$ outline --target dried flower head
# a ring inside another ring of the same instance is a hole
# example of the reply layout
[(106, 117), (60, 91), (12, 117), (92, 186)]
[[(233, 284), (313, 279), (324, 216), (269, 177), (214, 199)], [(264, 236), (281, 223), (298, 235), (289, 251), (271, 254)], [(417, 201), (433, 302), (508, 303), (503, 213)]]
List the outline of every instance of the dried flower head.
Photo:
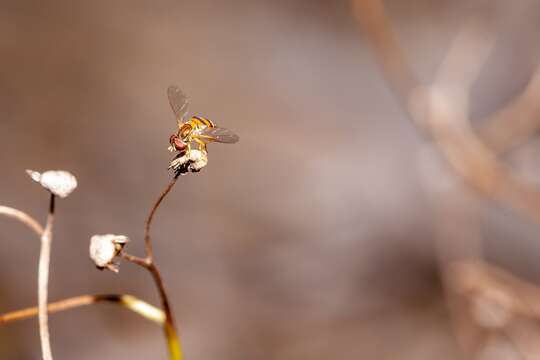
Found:
[(77, 186), (77, 181), (74, 175), (66, 171), (48, 171), (41, 173), (31, 170), (26, 170), (29, 176), (35, 181), (39, 183), (46, 189), (55, 195), (59, 196), (63, 198), (67, 197)]
[(91, 258), (99, 269), (102, 270), (106, 268), (114, 272), (118, 272), (118, 264), (113, 262), (114, 258), (118, 255), (129, 240), (126, 236), (110, 234), (106, 234), (104, 235), (95, 235), (91, 237), (89, 250)]
[(208, 155), (206, 151), (202, 151), (197, 149), (193, 149), (191, 150), (179, 153), (171, 162), (168, 168), (173, 170), (177, 174), (183, 175), (188, 172), (198, 172), (207, 165), (208, 161)]

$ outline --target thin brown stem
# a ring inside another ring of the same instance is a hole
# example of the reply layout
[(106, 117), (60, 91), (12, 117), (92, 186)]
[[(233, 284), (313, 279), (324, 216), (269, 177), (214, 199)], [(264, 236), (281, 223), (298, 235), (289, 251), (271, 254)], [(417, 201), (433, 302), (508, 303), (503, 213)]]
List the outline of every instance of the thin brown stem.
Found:
[(173, 316), (165, 286), (158, 268), (153, 262), (152, 260), (131, 255), (125, 252), (121, 252), (121, 257), (130, 262), (142, 267), (150, 272), (158, 291), (164, 314), (165, 319), (163, 326), (167, 340), (170, 356), (171, 354), (171, 359), (178, 360), (182, 359), (181, 349), (175, 325), (174, 316)]
[(143, 258), (136, 256), (130, 254), (125, 251), (120, 252), (120, 256), (126, 260), (144, 268), (148, 269), (150, 265), (150, 263), (147, 258)]
[(38, 269), (38, 311), (40, 336), (43, 360), (53, 360), (50, 342), (50, 336), (48, 326), (48, 315), (47, 311), (48, 295), (48, 283), (50, 259), (53, 225), (54, 221), (55, 195), (51, 193), (49, 212), (47, 217), (46, 226), (41, 238), (41, 245)]
[(5, 206), (0, 206), (0, 215), (4, 215), (19, 221), (30, 228), (32, 230), (39, 236), (42, 236), (44, 230), (42, 226), (32, 217), (24, 212), (17, 209)]
[[(50, 314), (64, 311), (83, 306), (95, 304), (104, 302), (108, 302), (122, 306), (146, 318), (159, 324), (163, 325), (165, 320), (165, 315), (160, 309), (133, 296), (124, 294), (99, 294), (95, 295), (82, 295), (61, 300), (53, 303), (49, 303), (46, 311)], [(38, 307), (32, 307), (15, 311), (0, 315), (0, 325), (11, 322), (35, 317), (38, 313)]]
[(181, 349), (174, 322), (172, 311), (161, 275), (158, 268), (154, 263), (154, 259), (150, 233), (152, 221), (157, 210), (166, 196), (168, 195), (176, 183), (178, 178), (177, 174), (166, 187), (161, 194), (151, 209), (145, 223), (144, 235), (146, 258), (141, 258), (122, 251), (121, 255), (124, 259), (142, 267), (149, 271), (157, 288), (165, 316), (164, 330), (166, 335), (170, 358), (174, 360), (181, 360), (182, 356)]
[(181, 348), (178, 337), (174, 319), (165, 288), (164, 283), (161, 277), (159, 270), (155, 264), (151, 263), (148, 268), (152, 275), (158, 290), (162, 304), (163, 310), (165, 314), (165, 319), (164, 330), (167, 340), (168, 348), (172, 360), (181, 360), (182, 358)]
[(145, 222), (144, 236), (145, 246), (146, 255), (151, 263), (153, 259), (153, 251), (150, 234), (151, 224), (155, 214), (158, 208), (163, 200), (168, 194), (172, 189), (176, 183), (178, 176), (174, 176), (170, 183), (167, 186), (161, 194), (156, 202), (153, 206)]
[(165, 288), (164, 283), (161, 277), (161, 275), (157, 267), (153, 263), (149, 265), (148, 269), (151, 273), (158, 290), (162, 304), (166, 317), (166, 321), (175, 329), (174, 320), (168, 298)]

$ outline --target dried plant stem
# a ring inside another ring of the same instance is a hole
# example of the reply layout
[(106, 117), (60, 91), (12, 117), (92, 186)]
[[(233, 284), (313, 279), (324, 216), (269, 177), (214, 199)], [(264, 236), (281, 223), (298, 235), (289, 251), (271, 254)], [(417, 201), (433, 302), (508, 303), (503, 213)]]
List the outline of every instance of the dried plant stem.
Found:
[(178, 337), (174, 322), (174, 319), (162, 278), (159, 270), (152, 260), (131, 255), (124, 251), (121, 254), (122, 258), (144, 268), (150, 272), (156, 285), (162, 305), (165, 317), (165, 321), (163, 324), (163, 328), (166, 336), (170, 357), (173, 360), (181, 360), (182, 358), (181, 346)]
[(166, 315), (169, 314), (170, 322), (172, 325), (174, 322), (171, 309), (169, 303), (168, 298), (161, 275), (158, 268), (152, 261), (128, 254), (127, 252), (122, 252), (121, 256), (125, 259), (148, 270), (151, 274), (158, 290), (159, 295), (162, 302), (163, 308)]
[[(117, 294), (100, 294), (96, 295), (83, 295), (65, 299), (53, 303), (49, 303), (46, 311), (50, 314), (64, 311), (83, 306), (95, 304), (103, 302), (108, 302), (122, 306), (140, 315), (149, 320), (161, 325), (165, 324), (165, 315), (162, 310), (131, 295)], [(32, 307), (15, 311), (0, 315), (0, 325), (2, 324), (33, 317), (38, 314), (38, 307)]]
[(48, 326), (48, 314), (47, 310), (48, 296), (48, 284), (49, 270), (53, 225), (54, 219), (55, 195), (51, 194), (50, 206), (45, 229), (41, 237), (41, 246), (38, 269), (38, 311), (40, 338), (41, 342), (43, 360), (53, 360), (50, 342), (50, 338)]
[(166, 196), (168, 195), (176, 183), (178, 178), (177, 174), (166, 187), (156, 201), (150, 211), (145, 223), (144, 239), (146, 256), (143, 258), (131, 255), (126, 252), (122, 252), (121, 256), (125, 259), (144, 268), (149, 271), (156, 285), (162, 305), (165, 316), (165, 322), (163, 326), (167, 341), (170, 359), (175, 360), (182, 360), (181, 346), (178, 337), (174, 322), (174, 319), (162, 278), (158, 268), (154, 263), (154, 259), (150, 233), (152, 221), (157, 210)]
[(11, 218), (18, 220), (27, 226), (32, 230), (39, 236), (42, 236), (44, 230), (42, 226), (33, 218), (29, 215), (19, 210), (10, 207), (4, 206), (0, 206), (0, 215), (4, 215)]
[(152, 221), (157, 210), (163, 200), (169, 193), (172, 189), (176, 183), (178, 176), (174, 176), (171, 181), (160, 195), (158, 199), (152, 208), (146, 220), (145, 225), (145, 229), (144, 236), (146, 256), (149, 262), (151, 263), (153, 259), (153, 250), (151, 242), (150, 232), (151, 226)]
[(157, 267), (152, 263), (148, 269), (151, 273), (158, 290), (162, 304), (165, 315), (165, 320), (164, 329), (167, 340), (168, 347), (171, 359), (176, 360), (181, 360), (182, 358), (181, 347), (177, 333), (172, 312), (162, 278), (159, 271)]

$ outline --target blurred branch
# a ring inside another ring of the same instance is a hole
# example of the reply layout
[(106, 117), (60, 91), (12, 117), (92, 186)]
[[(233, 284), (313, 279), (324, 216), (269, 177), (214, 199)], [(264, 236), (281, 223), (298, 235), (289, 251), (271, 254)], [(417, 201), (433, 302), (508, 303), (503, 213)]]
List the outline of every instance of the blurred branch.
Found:
[(452, 275), (452, 284), (454, 291), (472, 299), (476, 297), (483, 297), (483, 304), (496, 304), (503, 311), (511, 312), (515, 314), (533, 318), (540, 320), (540, 288), (516, 277), (506, 271), (483, 262), (463, 262), (454, 264), (449, 270)]
[(0, 215), (4, 215), (19, 221), (30, 228), (32, 230), (39, 236), (41, 236), (44, 230), (42, 226), (32, 217), (24, 212), (10, 207), (4, 206), (0, 206)]
[(414, 89), (418, 87), (421, 83), (416, 78), (401, 48), (387, 16), (386, 15), (383, 2), (379, 0), (351, 0), (354, 12), (358, 23), (365, 34), (367, 35), (385, 76), (391, 87), (404, 107), (408, 107), (407, 99)]
[[(468, 117), (470, 89), (486, 59), (494, 42), (494, 37), (477, 26), (466, 26), (456, 38), (446, 55), (431, 86), (424, 86), (416, 79), (395, 35), (381, 0), (352, 0), (356, 18), (371, 43), (378, 61), (389, 84), (416, 127), (426, 135), (443, 155), (453, 171), (479, 194), (488, 199), (493, 199), (510, 206), (532, 220), (540, 223), (540, 193), (533, 187), (517, 178), (510, 167), (499, 160), (498, 155), (511, 149), (540, 128), (540, 106), (534, 101), (540, 91), (540, 65), (524, 92), (487, 119), (483, 128), (476, 134)], [(455, 309), (464, 304), (454, 295), (463, 295), (469, 300), (467, 312), (459, 311), (453, 312), (458, 337), (463, 347), (470, 355), (477, 353), (480, 347), (485, 347), (490, 334), (496, 329), (511, 338), (516, 337), (509, 327), (509, 319), (516, 314), (540, 319), (540, 289), (521, 281), (507, 273), (479, 262), (465, 264), (462, 259), (450, 258), (448, 253), (440, 254), (443, 278), (451, 309)], [(460, 243), (459, 253), (478, 258), (481, 239), (473, 234), (474, 244)], [(439, 230), (444, 242), (448, 241), (448, 226)], [(517, 340), (520, 344), (516, 350), (525, 357), (521, 342)]]
[[(416, 126), (430, 137), (443, 154), (456, 173), (470, 185), (485, 197), (498, 200), (509, 205), (535, 221), (540, 223), (540, 193), (533, 188), (517, 179), (506, 165), (499, 161), (495, 152), (487, 146), (481, 138), (475, 134), (466, 116), (469, 79), (465, 85), (454, 82), (450, 86), (440, 79), (446, 79), (440, 72), (437, 82), (431, 87), (424, 87), (415, 78), (394, 34), (384, 10), (382, 0), (353, 0), (352, 4), (357, 18), (372, 44), (376, 55), (388, 80)], [(466, 72), (472, 71), (483, 63), (468, 55), (460, 66)], [(460, 36), (455, 46), (463, 46), (462, 41), (468, 37)], [(454, 52), (451, 51), (447, 57), (449, 60)], [(469, 50), (470, 44), (464, 44)], [(476, 45), (483, 45), (478, 40)], [(440, 69), (444, 74), (444, 66)], [(460, 74), (454, 71), (453, 75)]]
[(499, 153), (503, 153), (522, 143), (532, 134), (540, 130), (540, 103), (538, 100), (538, 94), (540, 94), (540, 66), (537, 67), (529, 83), (523, 92), (485, 121), (485, 126), (480, 130), (480, 134), (490, 148)]
[[(460, 330), (466, 330), (469, 338), (463, 343), (471, 358), (478, 358), (478, 353), (487, 351), (488, 346), (496, 345), (498, 336), (507, 337), (513, 344), (513, 349), (522, 359), (536, 359), (540, 350), (537, 340), (538, 336), (536, 325), (528, 329), (526, 319), (533, 325), (540, 320), (540, 287), (518, 278), (503, 269), (490, 265), (481, 260), (456, 262), (446, 267), (446, 279), (453, 298), (461, 298), (463, 307), (460, 316), (462, 320), (468, 316), (467, 328)], [(464, 334), (458, 333), (462, 338)], [(523, 321), (515, 321), (519, 318)]]
[[(383, 0), (351, 0), (355, 16), (362, 30), (366, 34), (386, 78), (402, 105), (406, 108), (410, 105), (407, 100), (414, 89), (421, 87), (421, 83), (414, 74), (395, 34), (385, 10)], [(540, 129), (540, 106), (537, 100), (540, 89), (540, 65), (525, 90), (496, 112), (482, 121), (485, 125), (480, 131), (480, 137), (495, 153), (504, 153), (525, 140), (532, 134)]]
[[(117, 304), (130, 310), (157, 324), (163, 325), (165, 320), (165, 316), (162, 310), (135, 297), (130, 295), (108, 294), (104, 295), (83, 295), (66, 299), (56, 302), (47, 304), (47, 313), (55, 313), (83, 306), (106, 302)], [(38, 307), (33, 307), (15, 311), (0, 315), (0, 325), (14, 321), (35, 317), (38, 313)]]

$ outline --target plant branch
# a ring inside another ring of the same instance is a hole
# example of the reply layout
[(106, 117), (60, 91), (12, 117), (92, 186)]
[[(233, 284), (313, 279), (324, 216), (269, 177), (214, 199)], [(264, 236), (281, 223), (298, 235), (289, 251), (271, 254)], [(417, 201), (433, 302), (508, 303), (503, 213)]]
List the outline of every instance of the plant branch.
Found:
[(151, 209), (149, 214), (145, 222), (144, 236), (146, 256), (151, 263), (153, 259), (153, 251), (150, 234), (151, 224), (155, 214), (158, 208), (163, 200), (173, 188), (178, 178), (178, 175), (175, 175), (171, 181), (161, 194), (156, 202)]
[(174, 319), (164, 284), (157, 266), (152, 262), (148, 268), (151, 273), (158, 290), (165, 315), (165, 319), (164, 330), (166, 335), (168, 347), (171, 359), (176, 360), (181, 360), (182, 358), (181, 348), (178, 337)]
[(43, 235), (44, 230), (42, 226), (32, 217), (24, 212), (17, 209), (5, 206), (0, 206), (0, 215), (4, 215), (19, 221), (30, 228), (32, 230), (39, 236)]
[(178, 178), (176, 174), (160, 195), (150, 211), (145, 223), (144, 236), (146, 257), (143, 258), (132, 255), (124, 251), (120, 254), (124, 259), (144, 268), (151, 274), (158, 291), (159, 295), (165, 315), (165, 322), (163, 326), (167, 341), (170, 357), (173, 360), (182, 360), (181, 348), (174, 322), (172, 311), (161, 275), (158, 268), (154, 263), (154, 259), (150, 233), (152, 221), (157, 210), (166, 196), (168, 195), (176, 183)]
[(54, 220), (55, 199), (55, 195), (51, 194), (49, 210), (46, 222), (46, 226), (41, 238), (41, 245), (38, 269), (38, 311), (40, 336), (43, 360), (53, 360), (50, 342), (50, 336), (48, 326), (48, 315), (47, 311), (48, 293), (48, 285), (49, 269), (51, 248), (53, 224)]
[(131, 255), (124, 251), (119, 255), (126, 260), (144, 268), (151, 274), (158, 291), (164, 314), (164, 319), (163, 328), (166, 336), (170, 357), (173, 360), (181, 360), (182, 358), (181, 348), (174, 322), (174, 319), (165, 288), (164, 283), (161, 277), (159, 270), (155, 264), (147, 258), (143, 258)]
[(126, 260), (144, 268), (148, 269), (150, 265), (150, 262), (145, 258), (143, 258), (136, 256), (130, 254), (125, 251), (120, 252), (120, 256)]
[(133, 263), (144, 268), (149, 271), (152, 276), (158, 290), (159, 295), (161, 300), (166, 317), (170, 319), (170, 323), (173, 324), (174, 322), (170, 306), (162, 278), (158, 268), (154, 263), (142, 258), (128, 254), (127, 252), (122, 252), (121, 257), (128, 261)]
[[(162, 310), (131, 295), (109, 294), (99, 294), (97, 295), (84, 295), (68, 298), (63, 300), (48, 304), (47, 311), (50, 314), (64, 311), (83, 306), (95, 304), (103, 302), (108, 302), (122, 306), (140, 315), (149, 320), (161, 325), (165, 323), (165, 315)], [(11, 322), (35, 317), (38, 313), (38, 307), (32, 307), (7, 313), (0, 315), (0, 325)]]

